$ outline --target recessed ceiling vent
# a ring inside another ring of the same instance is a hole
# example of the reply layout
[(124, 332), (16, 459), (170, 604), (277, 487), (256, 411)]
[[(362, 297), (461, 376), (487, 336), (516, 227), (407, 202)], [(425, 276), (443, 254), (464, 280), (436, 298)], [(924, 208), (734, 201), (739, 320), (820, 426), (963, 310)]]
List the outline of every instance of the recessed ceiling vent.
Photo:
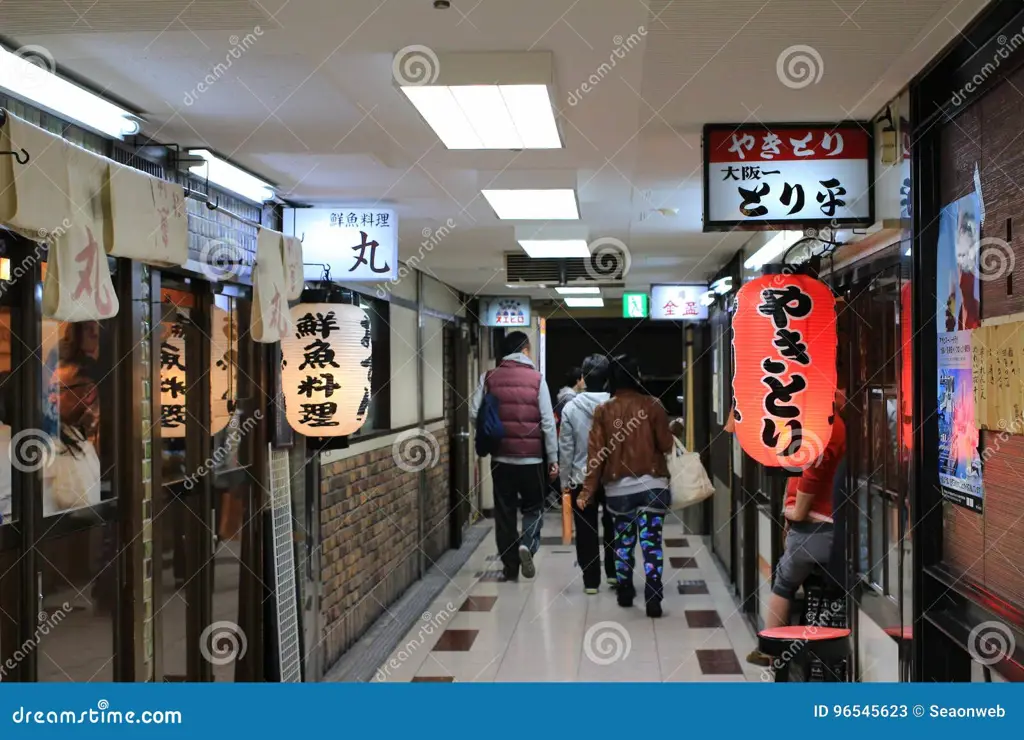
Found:
[(621, 285), (626, 270), (627, 260), (604, 252), (599, 252), (587, 259), (578, 258), (556, 259), (533, 259), (522, 253), (506, 253), (506, 277), (508, 283), (519, 283), (552, 286), (566, 283), (583, 282), (601, 286), (616, 287)]

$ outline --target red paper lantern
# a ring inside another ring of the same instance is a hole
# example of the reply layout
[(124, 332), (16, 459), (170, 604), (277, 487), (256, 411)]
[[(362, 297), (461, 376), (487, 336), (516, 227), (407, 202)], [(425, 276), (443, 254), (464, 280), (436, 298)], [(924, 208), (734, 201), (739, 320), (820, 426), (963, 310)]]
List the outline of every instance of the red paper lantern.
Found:
[(901, 437), (903, 447), (907, 450), (913, 450), (913, 383), (912, 360), (913, 338), (912, 313), (912, 286), (911, 282), (905, 282), (901, 289), (900, 321), (901, 325), (901, 376), (900, 399), (902, 433)]
[(836, 358), (837, 342), (835, 300), (829, 287), (813, 277), (796, 274), (763, 276), (744, 285), (737, 294), (737, 310), (733, 320), (735, 432), (744, 451), (763, 465), (797, 471), (813, 465), (824, 452), (831, 436), (837, 380)]

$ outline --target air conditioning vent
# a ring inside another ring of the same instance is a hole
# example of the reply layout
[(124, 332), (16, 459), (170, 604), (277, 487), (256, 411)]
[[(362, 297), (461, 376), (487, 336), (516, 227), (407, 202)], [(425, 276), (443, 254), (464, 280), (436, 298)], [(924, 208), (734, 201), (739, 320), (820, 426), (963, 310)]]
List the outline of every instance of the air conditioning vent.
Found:
[(621, 285), (623, 279), (626, 261), (606, 252), (599, 253), (591, 257), (589, 261), (581, 258), (557, 259), (534, 259), (522, 253), (506, 253), (506, 277), (508, 283), (514, 283), (554, 285), (576, 281), (583, 281), (610, 287)]

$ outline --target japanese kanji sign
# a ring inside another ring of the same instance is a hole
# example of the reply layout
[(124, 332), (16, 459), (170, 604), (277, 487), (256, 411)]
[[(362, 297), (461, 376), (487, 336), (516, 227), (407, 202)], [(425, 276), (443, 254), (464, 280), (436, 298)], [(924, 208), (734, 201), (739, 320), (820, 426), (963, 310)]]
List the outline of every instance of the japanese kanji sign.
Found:
[(396, 279), (398, 268), (398, 220), (393, 209), (373, 207), (347, 207), (285, 209), (284, 222), (287, 231), (301, 240), (307, 279), (320, 279), (323, 265), (329, 265), (332, 278), (342, 281), (384, 281)]
[(160, 424), (162, 438), (181, 438), (185, 437), (187, 416), (186, 409), (186, 371), (185, 338), (189, 317), (188, 309), (181, 308), (175, 313), (173, 321), (163, 323), (161, 341), (159, 353), (161, 413)]
[(707, 285), (656, 285), (652, 287), (650, 306), (650, 318), (657, 320), (702, 320), (708, 318), (707, 307), (701, 304), (701, 297), (707, 290)]
[(772, 229), (781, 224), (799, 224), (870, 225), (873, 220), (872, 180), (873, 158), (871, 124), (844, 123), (833, 125), (708, 125), (704, 131), (704, 231), (728, 230), (737, 227)]
[(291, 309), (292, 329), (282, 341), (282, 384), (287, 422), (296, 432), (313, 437), (333, 437), (353, 434), (365, 423), (371, 400), (372, 356), (370, 318), (363, 308), (353, 305), (320, 303), (297, 305)]
[(744, 451), (763, 465), (799, 471), (816, 464), (825, 451), (831, 437), (837, 384), (837, 338), (835, 300), (828, 286), (815, 278), (799, 274), (762, 276), (745, 284), (737, 294), (737, 309), (733, 319), (733, 344), (734, 364), (733, 383), (735, 432)]
[(288, 296), (290, 289), (284, 262), (284, 236), (278, 232), (261, 228), (258, 233), (256, 263), (253, 273), (253, 304), (251, 334), (254, 341), (261, 343), (274, 343), (284, 338), (291, 331), (291, 321), (288, 306)]
[(481, 325), (491, 327), (524, 327), (529, 326), (531, 321), (530, 302), (528, 298), (508, 297), (496, 297), (492, 298), (482, 298), (480, 304), (480, 319)]

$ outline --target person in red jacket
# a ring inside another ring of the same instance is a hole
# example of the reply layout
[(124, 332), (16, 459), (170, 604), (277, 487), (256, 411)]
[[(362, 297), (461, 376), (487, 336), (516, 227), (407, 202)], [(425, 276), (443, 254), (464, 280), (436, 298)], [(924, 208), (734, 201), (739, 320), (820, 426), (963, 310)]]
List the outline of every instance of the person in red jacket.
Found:
[[(485, 394), (490, 393), (498, 399), (498, 412), (504, 431), (498, 451), (492, 456), (491, 472), (494, 489), (495, 536), (505, 581), (517, 581), (520, 571), (527, 579), (535, 576), (534, 556), (539, 549), (544, 500), (549, 481), (558, 478), (558, 448), (553, 410), (549, 391), (532, 359), (529, 338), (523, 331), (513, 331), (504, 338), (503, 357), (496, 367), (482, 376), (472, 402), (475, 418)], [(517, 511), (522, 510), (522, 535), (517, 525)]]

